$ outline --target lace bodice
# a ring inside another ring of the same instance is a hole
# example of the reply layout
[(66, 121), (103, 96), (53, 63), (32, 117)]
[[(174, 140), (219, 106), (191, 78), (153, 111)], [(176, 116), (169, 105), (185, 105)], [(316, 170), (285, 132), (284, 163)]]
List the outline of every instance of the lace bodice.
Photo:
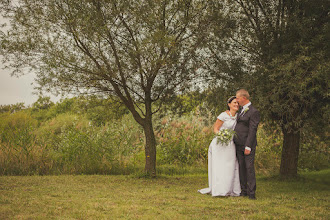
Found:
[(222, 112), (217, 118), (222, 121), (224, 122), (220, 129), (220, 130), (225, 129), (232, 129), (234, 130), (236, 124), (237, 114), (235, 116), (231, 116), (226, 113), (227, 112)]

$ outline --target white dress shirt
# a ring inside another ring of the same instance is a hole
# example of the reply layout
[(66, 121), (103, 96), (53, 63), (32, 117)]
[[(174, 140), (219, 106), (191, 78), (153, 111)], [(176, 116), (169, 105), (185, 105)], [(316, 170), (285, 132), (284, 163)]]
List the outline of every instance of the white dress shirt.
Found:
[(241, 114), (245, 114), (245, 112), (244, 112), (246, 108), (247, 108), (253, 103), (249, 102), (243, 106), (242, 109)]

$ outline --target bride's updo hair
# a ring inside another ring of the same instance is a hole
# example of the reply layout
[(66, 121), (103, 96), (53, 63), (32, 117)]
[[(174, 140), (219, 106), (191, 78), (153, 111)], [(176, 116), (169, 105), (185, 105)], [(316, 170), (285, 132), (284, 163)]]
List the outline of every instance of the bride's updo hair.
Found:
[(235, 98), (236, 100), (236, 96), (231, 96), (227, 101), (227, 107), (229, 111), (230, 109), (230, 108), (228, 104), (231, 103)]

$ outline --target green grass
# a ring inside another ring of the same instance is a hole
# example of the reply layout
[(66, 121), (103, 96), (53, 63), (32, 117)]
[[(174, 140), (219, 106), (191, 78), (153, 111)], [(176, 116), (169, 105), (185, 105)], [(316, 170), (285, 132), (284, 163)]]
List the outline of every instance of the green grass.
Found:
[(98, 175), (60, 176), (0, 176), (0, 219), (135, 219), (326, 219), (330, 219), (329, 200), (330, 169), (317, 172), (302, 173), (299, 178), (282, 181), (279, 177), (257, 177), (257, 200), (252, 201), (244, 197), (214, 197), (198, 194), (197, 190), (207, 186), (207, 175), (172, 176), (160, 176), (154, 179), (146, 179), (133, 176), (102, 176)]

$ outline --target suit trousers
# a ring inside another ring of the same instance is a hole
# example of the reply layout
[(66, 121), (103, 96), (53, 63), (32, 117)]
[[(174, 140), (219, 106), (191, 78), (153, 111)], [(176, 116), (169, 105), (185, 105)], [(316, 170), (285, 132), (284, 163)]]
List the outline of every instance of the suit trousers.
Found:
[[(245, 156), (244, 151), (240, 150), (237, 150), (236, 153), (239, 165), (239, 175), (242, 194), (255, 195), (256, 187), (256, 181), (254, 164), (255, 154), (255, 150), (252, 150), (250, 154)], [(240, 146), (238, 149), (242, 149)]]

